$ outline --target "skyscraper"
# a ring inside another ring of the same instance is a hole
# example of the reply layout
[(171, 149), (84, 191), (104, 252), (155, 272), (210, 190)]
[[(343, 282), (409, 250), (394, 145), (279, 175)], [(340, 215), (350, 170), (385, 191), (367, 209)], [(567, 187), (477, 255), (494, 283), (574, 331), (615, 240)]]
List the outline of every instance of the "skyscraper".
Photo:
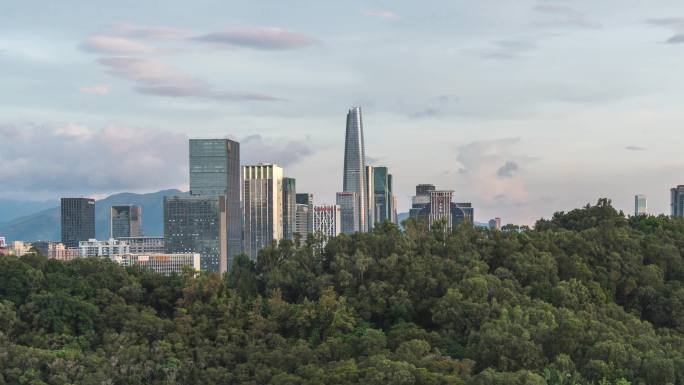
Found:
[(341, 226), (340, 218), (341, 216), (341, 208), (337, 205), (316, 205), (314, 208), (314, 233), (322, 235), (327, 238), (339, 235)]
[(429, 224), (430, 200), (430, 193), (436, 190), (435, 186), (431, 184), (421, 184), (416, 186), (416, 195), (412, 199), (412, 206), (409, 212), (409, 217), (417, 221), (422, 221)]
[(501, 228), (501, 219), (498, 217), (497, 217), (490, 220), (489, 219), (488, 225), (489, 229), (496, 230), (500, 230)]
[(675, 188), (671, 188), (671, 217), (684, 217), (684, 185), (679, 185)]
[(223, 195), (210, 195), (204, 196), (186, 196), (164, 197), (164, 248), (166, 253), (199, 253), (201, 270), (205, 271), (226, 272), (228, 268), (226, 217), (226, 201)]
[(336, 202), (341, 211), (341, 227), (340, 232), (347, 234), (351, 234), (359, 231), (358, 223), (359, 207), (359, 201), (356, 192), (338, 192), (336, 195)]
[(227, 139), (190, 139), (189, 143), (190, 189), (190, 194), (194, 196), (223, 196), (225, 200), (226, 230), (227, 234), (228, 266), (232, 266), (232, 258), (242, 251), (242, 213), (240, 201), (240, 146), (238, 142)]
[(438, 190), (430, 192), (430, 205), (429, 224), (431, 228), (436, 221), (444, 221), (447, 229), (452, 229), (452, 215), (451, 206), (453, 194), (453, 190)]
[(110, 207), (110, 238), (134, 237), (138, 237), (142, 236), (141, 225), (141, 207), (137, 205), (118, 205)]
[(284, 177), (283, 180), (283, 203), (282, 205), (283, 209), (282, 213), (283, 223), (283, 239), (292, 240), (294, 235), (296, 223), (296, 179)]
[(387, 167), (382, 166), (380, 167), (374, 167), (374, 190), (375, 218), (376, 222), (381, 223), (388, 220), (392, 222), (395, 222), (394, 207), (394, 202), (392, 190), (392, 176), (388, 171)]
[(370, 166), (366, 166), (366, 172), (365, 176), (366, 184), (366, 191), (367, 217), (367, 221), (368, 231), (372, 230), (376, 222), (375, 209), (375, 204), (374, 173), (374, 167)]
[(452, 228), (455, 228), (462, 223), (474, 223), (474, 209), (470, 202), (451, 202), (452, 222)]
[(95, 200), (88, 198), (61, 198), (61, 238), (62, 242), (66, 247), (77, 248), (80, 241), (85, 241), (95, 238)]
[(635, 216), (642, 215), (647, 215), (647, 199), (645, 195), (639, 194), (635, 196)]
[(313, 194), (309, 193), (296, 193), (296, 228), (295, 232), (299, 234), (302, 242), (306, 242), (308, 235), (313, 233), (313, 219), (314, 213), (313, 206)]
[(243, 172), (244, 184), (243, 188), (244, 198), (244, 246), (245, 252), (251, 259), (255, 260), (260, 249), (270, 245), (275, 241), (280, 240), (283, 236), (282, 214), (283, 210), (283, 169), (275, 165), (267, 164), (243, 166)]
[(359, 201), (359, 210), (357, 216), (358, 227), (359, 231), (365, 232), (368, 228), (367, 223), (366, 181), (365, 180), (366, 175), (365, 150), (361, 107), (352, 107), (347, 114), (346, 129), (343, 180), (343, 192), (355, 192)]

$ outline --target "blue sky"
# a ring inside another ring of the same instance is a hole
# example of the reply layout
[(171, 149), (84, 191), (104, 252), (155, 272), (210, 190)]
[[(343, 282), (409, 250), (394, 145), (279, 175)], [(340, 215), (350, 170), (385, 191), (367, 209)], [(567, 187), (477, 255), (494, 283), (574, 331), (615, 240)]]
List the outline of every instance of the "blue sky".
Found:
[(244, 162), (271, 161), (283, 165), (287, 175), (297, 178), (298, 190), (314, 193), (319, 203), (330, 203), (341, 186), (345, 113), (351, 105), (363, 106), (367, 153), (372, 164), (389, 166), (395, 176), (401, 211), (408, 208), (416, 183), (429, 183), (456, 191), (456, 199), (474, 202), (478, 221), (500, 216), (504, 222), (525, 223), (608, 196), (619, 207), (631, 212), (635, 193), (647, 194), (651, 213), (669, 212), (669, 188), (684, 181), (681, 151), (684, 89), (684, 4), (680, 1), (585, 0), (455, 1), (263, 1), (255, 2), (207, 1), (25, 1), (4, 4), (0, 33), (0, 198), (45, 199), (68, 195), (102, 196), (119, 191), (144, 191), (187, 186), (187, 137), (228, 137), (242, 141)]

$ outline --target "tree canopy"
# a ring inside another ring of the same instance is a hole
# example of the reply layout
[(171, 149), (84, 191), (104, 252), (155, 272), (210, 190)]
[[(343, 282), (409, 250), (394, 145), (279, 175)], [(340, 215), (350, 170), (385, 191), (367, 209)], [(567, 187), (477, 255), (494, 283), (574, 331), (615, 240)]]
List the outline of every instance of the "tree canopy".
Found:
[(551, 219), (538, 221), (533, 228), (506, 226), (503, 231), (480, 229), (464, 225), (450, 232), (429, 229), (408, 219), (403, 232), (389, 222), (378, 226), (370, 233), (337, 236), (326, 243), (314, 236), (304, 244), (285, 241), (261, 251), (256, 261), (238, 255), (229, 274), (194, 273), (165, 277), (141, 268), (123, 268), (107, 260), (87, 259), (58, 262), (33, 253), (22, 257), (0, 256), (0, 384), (413, 384), (684, 385), (684, 220), (662, 216), (627, 217), (613, 208), (609, 200), (601, 199), (596, 205), (553, 215)]

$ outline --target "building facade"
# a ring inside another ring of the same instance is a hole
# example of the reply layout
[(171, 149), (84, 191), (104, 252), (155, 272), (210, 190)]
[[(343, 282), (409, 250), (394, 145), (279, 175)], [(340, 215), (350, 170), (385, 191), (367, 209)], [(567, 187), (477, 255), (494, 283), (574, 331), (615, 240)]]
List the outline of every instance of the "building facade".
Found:
[(282, 205), (283, 209), (282, 213), (283, 227), (283, 239), (292, 240), (294, 236), (296, 224), (296, 180), (292, 178), (283, 177), (283, 203)]
[(671, 217), (684, 217), (684, 185), (679, 185), (676, 187), (671, 189)]
[(343, 192), (351, 192), (356, 193), (359, 204), (359, 210), (357, 216), (358, 227), (359, 231), (365, 232), (368, 228), (367, 221), (368, 217), (367, 212), (366, 183), (365, 179), (366, 175), (365, 148), (361, 107), (352, 107), (347, 114), (346, 128), (343, 179)]
[(116, 205), (110, 207), (110, 238), (135, 237), (142, 236), (141, 215), (141, 207), (137, 205)]
[(340, 234), (341, 224), (341, 208), (337, 205), (316, 205), (314, 208), (314, 233), (319, 234), (326, 238), (334, 237)]
[(360, 209), (358, 196), (353, 192), (338, 192), (336, 195), (336, 202), (340, 209), (341, 215), (341, 227), (340, 232), (347, 234), (351, 234), (360, 231), (358, 219)]
[(430, 192), (429, 224), (431, 228), (436, 222), (441, 221), (445, 223), (447, 229), (452, 229), (452, 216), (451, 205), (453, 197), (453, 190), (436, 190)]
[(232, 263), (232, 258), (242, 251), (242, 228), (241, 189), (240, 143), (227, 139), (189, 139), (190, 195), (197, 196), (222, 196), (225, 201), (226, 231), (228, 262), (229, 267)]
[(243, 173), (244, 183), (243, 188), (244, 200), (244, 251), (252, 260), (256, 260), (259, 250), (280, 240), (283, 236), (282, 214), (283, 210), (283, 170), (275, 164), (263, 164), (243, 166)]
[(130, 253), (129, 247), (127, 243), (119, 240), (111, 239), (104, 241), (99, 241), (95, 239), (91, 239), (86, 241), (81, 241), (79, 244), (79, 257), (102, 257), (111, 258)]
[(118, 240), (125, 242), (129, 245), (130, 253), (135, 254), (140, 254), (151, 253), (160, 254), (165, 252), (164, 243), (164, 237), (144, 237), (128, 237), (118, 238)]
[(220, 196), (177, 196), (164, 198), (164, 249), (167, 254), (182, 253), (200, 253), (200, 270), (205, 271), (211, 271), (224, 273), (228, 270), (227, 238), (226, 223), (227, 219), (225, 197)]
[(489, 219), (488, 225), (489, 229), (496, 230), (501, 230), (501, 219), (497, 217), (490, 220)]
[(642, 215), (647, 215), (647, 199), (645, 195), (639, 194), (635, 196), (635, 207), (634, 214), (635, 216)]
[(375, 204), (375, 192), (374, 183), (375, 179), (374, 174), (374, 167), (370, 166), (366, 166), (366, 170), (365, 179), (366, 185), (365, 194), (366, 192), (367, 221), (368, 231), (371, 231), (377, 221), (376, 219)]
[(150, 269), (157, 273), (164, 275), (181, 274), (186, 267), (196, 271), (201, 271), (201, 255), (198, 253), (176, 253), (168, 254), (158, 253), (132, 254), (119, 255), (111, 259), (125, 267), (138, 266), (145, 267)]
[(88, 198), (61, 198), (60, 210), (61, 218), (61, 241), (67, 247), (79, 248), (79, 242), (95, 238), (95, 200)]
[(455, 228), (462, 223), (467, 223), (474, 224), (474, 209), (470, 202), (457, 202), (451, 204), (452, 218), (452, 228)]
[(298, 233), (302, 242), (306, 242), (309, 235), (313, 233), (313, 221), (314, 209), (313, 211), (314, 204), (313, 200), (314, 200), (313, 194), (309, 193), (296, 193), (296, 211), (296, 233)]

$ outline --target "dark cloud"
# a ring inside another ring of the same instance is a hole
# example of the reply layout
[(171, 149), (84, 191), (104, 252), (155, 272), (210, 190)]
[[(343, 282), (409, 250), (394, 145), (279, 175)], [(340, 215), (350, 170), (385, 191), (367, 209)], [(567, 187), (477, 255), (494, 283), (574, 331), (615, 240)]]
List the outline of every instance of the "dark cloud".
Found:
[(637, 151), (643, 151), (646, 149), (643, 147), (630, 145), (625, 147), (626, 150)]
[(510, 161), (506, 161), (504, 165), (500, 167), (497, 171), (497, 177), (500, 178), (509, 178), (513, 177), (513, 174), (519, 170), (519, 166), (516, 162)]
[(134, 81), (136, 91), (143, 94), (172, 97), (190, 97), (231, 101), (276, 101), (283, 100), (273, 96), (255, 93), (230, 93), (215, 90), (211, 85), (203, 81), (189, 76), (170, 67), (163, 63), (154, 60), (126, 57), (107, 57), (98, 59), (98, 63), (107, 68), (107, 72), (112, 75)]
[(684, 43), (684, 33), (679, 33), (681, 34), (676, 34), (666, 40), (667, 43), (672, 44), (679, 44)]
[(241, 161), (243, 164), (274, 163), (284, 167), (298, 162), (314, 153), (307, 143), (300, 141), (289, 141), (278, 139), (269, 140), (264, 138), (260, 135), (251, 135), (240, 140), (241, 144)]
[(219, 45), (240, 46), (263, 50), (289, 50), (302, 48), (313, 45), (318, 44), (318, 40), (303, 34), (282, 29), (276, 28), (243, 28), (226, 31), (211, 33), (193, 38), (195, 40)]

